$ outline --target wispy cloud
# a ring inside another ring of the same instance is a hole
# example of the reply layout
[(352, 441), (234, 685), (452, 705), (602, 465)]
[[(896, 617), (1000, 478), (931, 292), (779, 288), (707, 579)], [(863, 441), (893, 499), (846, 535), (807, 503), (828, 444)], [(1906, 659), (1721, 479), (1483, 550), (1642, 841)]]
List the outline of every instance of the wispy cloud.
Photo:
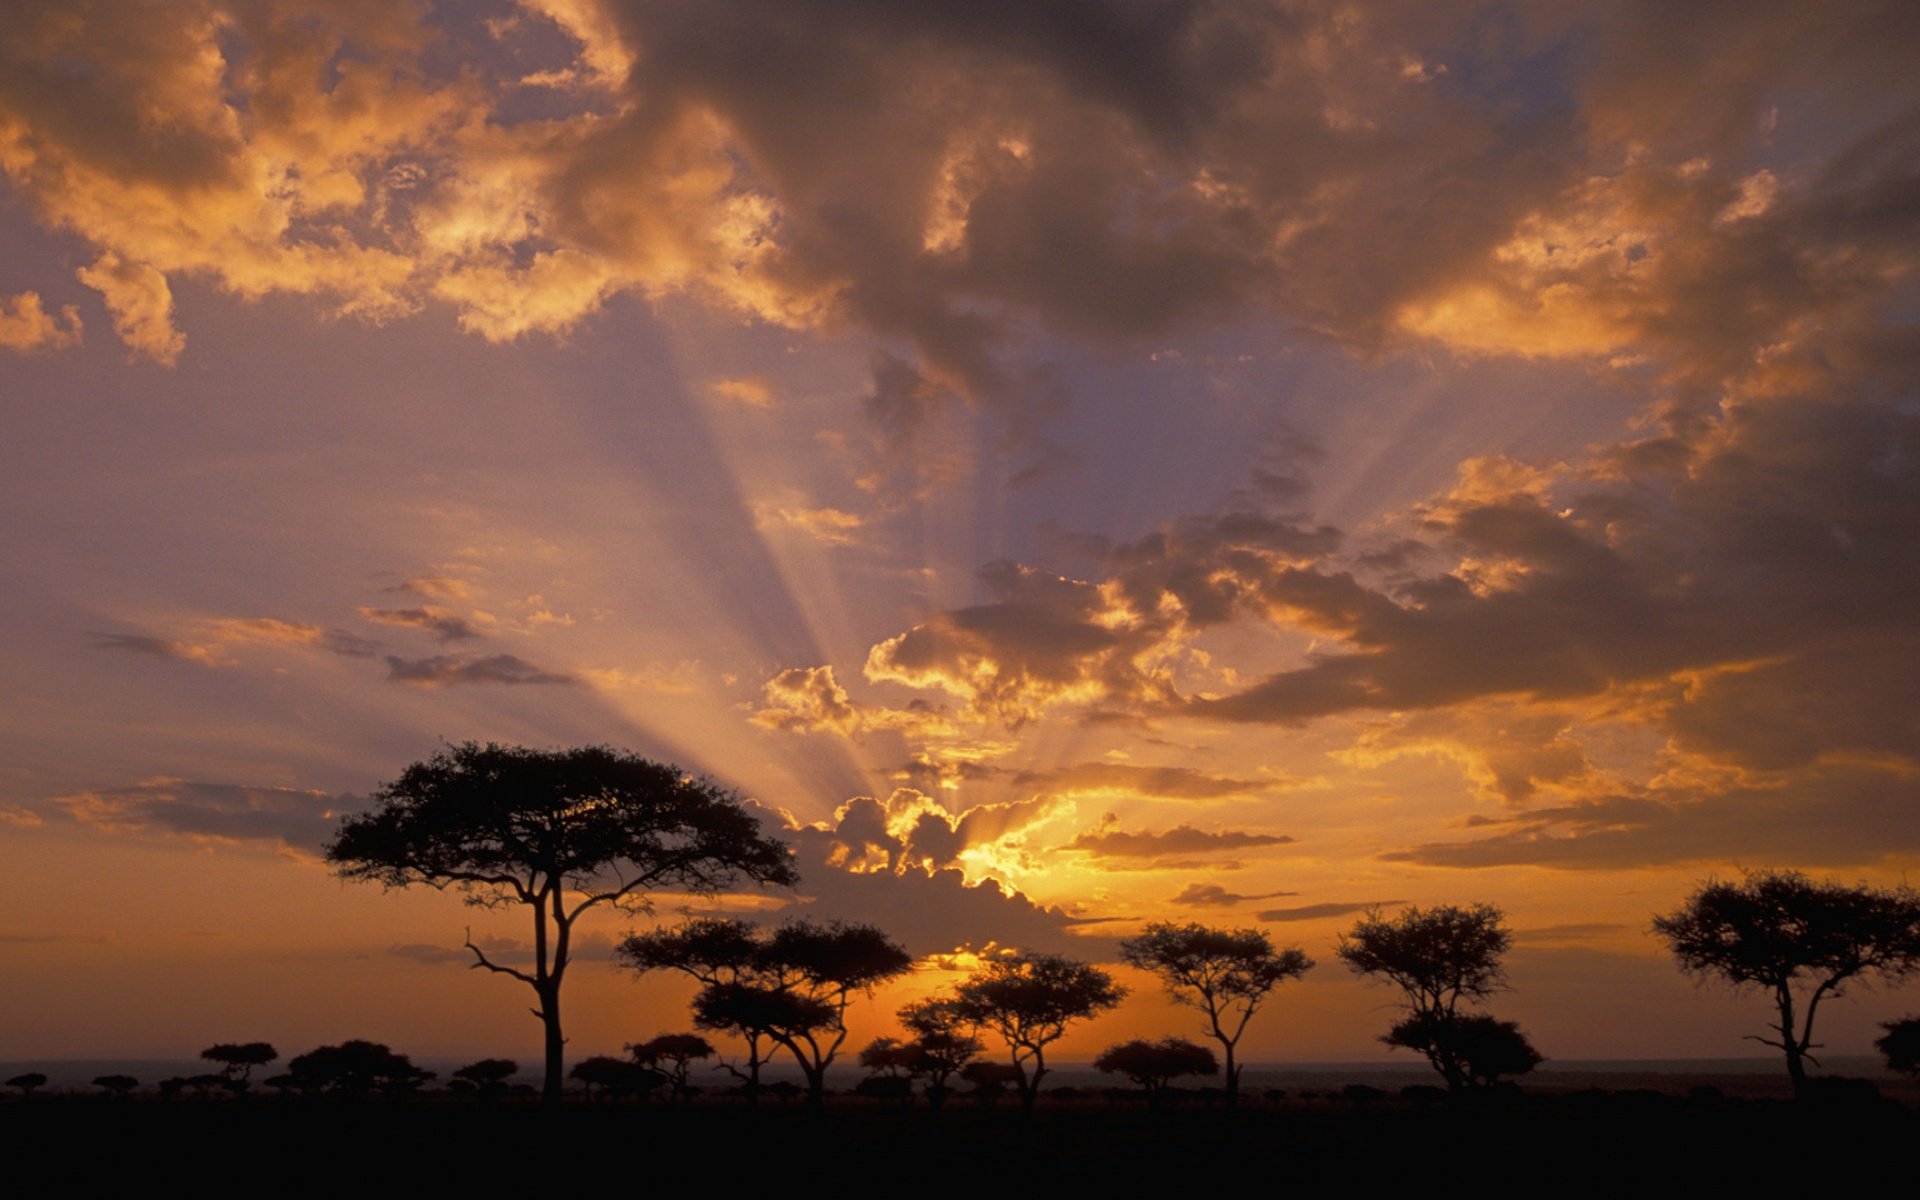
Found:
[(210, 783), (160, 777), (120, 788), (92, 789), (55, 797), (45, 803), (43, 810), (108, 833), (171, 836), (216, 843), (269, 843), (310, 856), (331, 836), (341, 815), (363, 807), (361, 798), (292, 788)]
[(574, 676), (545, 670), (515, 655), (501, 654), (488, 656), (438, 656), (416, 659), (387, 655), (388, 679), (395, 682), (430, 688), (452, 685), (481, 684), (526, 685), (572, 685), (579, 682)]
[(357, 610), (362, 618), (373, 623), (391, 626), (417, 628), (430, 633), (442, 641), (451, 642), (476, 639), (482, 636), (470, 622), (445, 608), (432, 606), (397, 609), (385, 609), (363, 606)]

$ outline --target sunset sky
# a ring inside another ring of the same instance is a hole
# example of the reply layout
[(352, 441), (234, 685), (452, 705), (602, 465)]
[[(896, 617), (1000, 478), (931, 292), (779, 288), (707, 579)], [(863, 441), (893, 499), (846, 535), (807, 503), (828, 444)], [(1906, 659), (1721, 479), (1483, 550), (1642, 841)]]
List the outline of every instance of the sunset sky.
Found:
[[(342, 812), (447, 741), (623, 746), (737, 787), (799, 851), (800, 892), (723, 898), (724, 911), (875, 921), (924, 958), (924, 970), (857, 1011), (856, 1046), (973, 952), (1018, 945), (1104, 962), (1149, 919), (1260, 927), (1321, 961), (1252, 1025), (1246, 1058), (1381, 1059), (1392, 994), (1351, 979), (1332, 944), (1367, 905), (1493, 901), (1509, 914), (1511, 991), (1491, 1003), (1552, 1059), (1752, 1054), (1765, 1003), (1688, 983), (1647, 928), (1703, 878), (1771, 865), (1875, 885), (1915, 879), (1920, 847), (1920, 19), (1912, 3), (1233, 3), (230, 0), (147, 4), (12, 0), (0, 22), (0, 1059), (194, 1053), (212, 1041), (377, 1039), (414, 1054), (538, 1056), (524, 988), (465, 969), (464, 928), (511, 959), (522, 916), (337, 881), (316, 855)], [(687, 1026), (682, 985), (617, 974), (605, 952), (631, 922), (606, 914), (567, 993), (574, 1057)], [(1121, 1037), (1197, 1032), (1149, 978), (1120, 970), (1134, 997), (1064, 1045), (1078, 1059)], [(1830, 1050), (1866, 1054), (1878, 1020), (1920, 1008), (1917, 989), (1861, 994), (1821, 1018)]]

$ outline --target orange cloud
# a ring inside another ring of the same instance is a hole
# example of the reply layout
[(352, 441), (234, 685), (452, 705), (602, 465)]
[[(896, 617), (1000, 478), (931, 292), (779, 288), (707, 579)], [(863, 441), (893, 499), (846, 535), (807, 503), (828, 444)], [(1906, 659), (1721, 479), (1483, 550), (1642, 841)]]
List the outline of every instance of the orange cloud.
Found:
[(134, 354), (171, 367), (185, 346), (185, 338), (172, 324), (172, 295), (164, 274), (147, 265), (125, 261), (110, 251), (89, 267), (82, 267), (75, 273), (81, 282), (101, 293), (112, 319), (115, 332)]
[(57, 319), (45, 311), (41, 298), (36, 292), (27, 291), (8, 297), (0, 297), (0, 347), (20, 353), (38, 353), (55, 351), (79, 344), (81, 337), (81, 319), (74, 306), (65, 306)]
[(762, 529), (793, 529), (828, 545), (849, 545), (855, 541), (854, 532), (866, 523), (859, 515), (830, 507), (814, 508), (768, 504), (755, 507), (755, 524)]

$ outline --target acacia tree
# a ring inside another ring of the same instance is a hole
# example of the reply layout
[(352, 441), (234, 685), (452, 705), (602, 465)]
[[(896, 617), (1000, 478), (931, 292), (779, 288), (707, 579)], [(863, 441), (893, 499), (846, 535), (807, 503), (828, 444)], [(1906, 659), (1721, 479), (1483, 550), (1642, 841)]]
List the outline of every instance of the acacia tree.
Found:
[(761, 953), (762, 965), (778, 992), (804, 1002), (792, 1008), (792, 1015), (771, 1028), (771, 1037), (790, 1051), (806, 1077), (811, 1102), (819, 1103), (824, 1093), (824, 1075), (849, 1035), (844, 1016), (856, 993), (871, 995), (873, 988), (912, 969), (912, 957), (875, 926), (834, 922), (823, 926), (796, 920), (774, 930)]
[(492, 1100), (508, 1091), (508, 1081), (519, 1071), (519, 1064), (515, 1060), (488, 1058), (464, 1065), (451, 1073), (452, 1080), (471, 1089), (483, 1098)]
[(1025, 1111), (1030, 1113), (1046, 1072), (1045, 1047), (1062, 1036), (1070, 1023), (1113, 1008), (1127, 991), (1102, 969), (1058, 955), (1034, 953), (1011, 956), (986, 962), (956, 988), (952, 1001), (956, 1014), (969, 1023), (992, 1030), (1007, 1043)]
[(1221, 1064), (1210, 1049), (1182, 1038), (1169, 1037), (1157, 1042), (1134, 1040), (1108, 1047), (1093, 1062), (1094, 1069), (1107, 1073), (1123, 1075), (1140, 1086), (1146, 1095), (1150, 1107), (1158, 1108), (1173, 1078), (1191, 1075), (1210, 1075), (1219, 1073)]
[(220, 1043), (203, 1050), (199, 1057), (220, 1064), (229, 1083), (237, 1090), (244, 1090), (248, 1084), (252, 1068), (270, 1063), (278, 1058), (277, 1050), (267, 1041), (241, 1044)]
[(590, 1101), (597, 1096), (616, 1099), (628, 1093), (643, 1094), (668, 1082), (666, 1075), (631, 1060), (601, 1055), (581, 1060), (570, 1070), (569, 1077), (581, 1081)]
[(756, 964), (760, 933), (754, 925), (734, 918), (704, 917), (690, 919), (676, 928), (629, 934), (615, 950), (615, 959), (638, 974), (670, 969), (689, 976), (704, 985), (692, 1003), (696, 1027), (739, 1035), (747, 1045), (746, 1071), (722, 1064), (748, 1087), (749, 1099), (757, 1098), (767, 1033), (776, 1016), (765, 996), (750, 983)]
[(1455, 1093), (1475, 1081), (1463, 1052), (1465, 1041), (1455, 1033), (1461, 1002), (1479, 1002), (1505, 985), (1501, 957), (1511, 948), (1511, 933), (1504, 928), (1502, 911), (1491, 904), (1467, 906), (1440, 905), (1425, 909), (1412, 905), (1391, 919), (1373, 908), (1338, 943), (1337, 955), (1357, 974), (1376, 976), (1403, 990), (1408, 1017), (1382, 1038), (1388, 1045), (1419, 1049)]
[(1754, 988), (1770, 992), (1776, 1010), (1770, 1036), (1748, 1035), (1748, 1039), (1782, 1050), (1796, 1096), (1805, 1094), (1807, 1061), (1814, 1062), (1813, 1020), (1822, 1001), (1844, 995), (1849, 984), (1898, 979), (1920, 970), (1920, 894), (1908, 886), (1882, 890), (1815, 882), (1799, 871), (1763, 869), (1745, 872), (1742, 883), (1707, 880), (1676, 911), (1653, 918), (1653, 931), (1667, 942), (1683, 971), (1697, 977), (1718, 977), (1737, 989)]
[(294, 1081), (292, 1085), (303, 1091), (330, 1091), (357, 1097), (376, 1088), (395, 1096), (410, 1093), (433, 1078), (435, 1073), (415, 1066), (407, 1055), (396, 1053), (384, 1044), (357, 1039), (335, 1045), (323, 1046), (290, 1060), (288, 1073)]
[(1875, 1048), (1882, 1052), (1889, 1070), (1901, 1071), (1920, 1075), (1920, 1016), (1908, 1016), (1898, 1020), (1881, 1024), (1885, 1034), (1874, 1042)]
[(1236, 1105), (1241, 1066), (1236, 1060), (1236, 1046), (1253, 1014), (1278, 984), (1299, 977), (1316, 964), (1300, 948), (1275, 949), (1266, 933), (1253, 929), (1224, 930), (1193, 923), (1178, 925), (1163, 922), (1149, 925), (1141, 935), (1121, 942), (1121, 958), (1131, 966), (1160, 975), (1175, 1001), (1198, 1008), (1206, 1018), (1206, 1033), (1221, 1043), (1225, 1064), (1225, 1089), (1228, 1106)]
[(666, 1075), (675, 1100), (685, 1100), (689, 1094), (689, 1075), (693, 1061), (712, 1057), (716, 1050), (706, 1039), (696, 1034), (661, 1034), (643, 1043), (627, 1045), (626, 1049), (634, 1062)]
[(810, 1102), (819, 1103), (824, 1098), (824, 1078), (848, 1035), (845, 1015), (855, 996), (910, 970), (911, 956), (873, 925), (792, 921), (766, 934), (747, 923), (725, 918), (700, 918), (675, 929), (630, 935), (616, 951), (616, 957), (637, 972), (671, 968), (704, 983), (693, 1004), (697, 1027), (738, 1032), (749, 1042), (749, 1088), (757, 1092), (762, 1039), (789, 1050), (806, 1078)]
[(1490, 1087), (1504, 1077), (1529, 1073), (1543, 1060), (1516, 1023), (1498, 1020), (1487, 1014), (1455, 1014), (1451, 1016), (1436, 1014), (1409, 1017), (1396, 1024), (1382, 1040), (1390, 1046), (1408, 1048), (1425, 1054), (1431, 1062), (1455, 1063), (1469, 1086)]
[(736, 794), (669, 766), (603, 747), (550, 751), (468, 742), (445, 749), (427, 761), (416, 763), (374, 794), (374, 810), (345, 819), (325, 853), (343, 878), (380, 882), (390, 888), (418, 884), (461, 890), (468, 903), (488, 907), (518, 904), (531, 911), (533, 940), (531, 970), (494, 961), (467, 936), (475, 967), (517, 979), (534, 991), (545, 1036), (545, 1099), (557, 1104), (564, 1088), (564, 1043), (560, 999), (577, 921), (597, 905), (640, 911), (650, 890), (664, 885), (707, 894), (741, 881), (787, 885), (798, 881), (786, 845), (764, 835)]
[(911, 1077), (912, 1056), (908, 1044), (892, 1037), (880, 1037), (872, 1040), (860, 1050), (857, 1059), (858, 1064), (869, 1072), (871, 1077), (890, 1079), (906, 1079)]
[(947, 1097), (949, 1079), (964, 1069), (980, 1055), (984, 1047), (972, 1031), (963, 1013), (952, 998), (932, 997), (908, 1003), (896, 1013), (902, 1024), (914, 1037), (902, 1046), (909, 1074), (926, 1080), (925, 1088), (930, 1108), (938, 1112)]

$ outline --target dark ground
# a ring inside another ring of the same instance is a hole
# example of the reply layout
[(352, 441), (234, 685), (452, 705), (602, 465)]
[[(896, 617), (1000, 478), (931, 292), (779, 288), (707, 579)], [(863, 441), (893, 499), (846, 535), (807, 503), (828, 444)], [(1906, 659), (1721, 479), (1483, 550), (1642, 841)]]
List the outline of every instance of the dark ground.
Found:
[(569, 1104), (554, 1112), (526, 1101), (483, 1102), (425, 1097), (402, 1102), (275, 1098), (114, 1102), (91, 1096), (45, 1096), (0, 1105), (0, 1139), (18, 1195), (195, 1181), (218, 1188), (371, 1191), (378, 1196), (422, 1189), (574, 1195), (655, 1191), (782, 1192), (803, 1181), (839, 1192), (1078, 1194), (1084, 1189), (1243, 1195), (1419, 1182), (1444, 1194), (1543, 1184), (1722, 1186), (1740, 1180), (1773, 1188), (1799, 1182), (1861, 1190), (1880, 1177), (1910, 1188), (1920, 1142), (1920, 1109), (1855, 1095), (1816, 1104), (1617, 1093), (1570, 1093), (1551, 1096), (1510, 1096), (1460, 1104), (1325, 1098), (1250, 1103), (1236, 1113), (1193, 1107), (1160, 1112), (1098, 1100), (1046, 1104), (1027, 1122), (1011, 1102), (989, 1109), (957, 1099), (942, 1114), (838, 1098), (819, 1112), (798, 1104)]

